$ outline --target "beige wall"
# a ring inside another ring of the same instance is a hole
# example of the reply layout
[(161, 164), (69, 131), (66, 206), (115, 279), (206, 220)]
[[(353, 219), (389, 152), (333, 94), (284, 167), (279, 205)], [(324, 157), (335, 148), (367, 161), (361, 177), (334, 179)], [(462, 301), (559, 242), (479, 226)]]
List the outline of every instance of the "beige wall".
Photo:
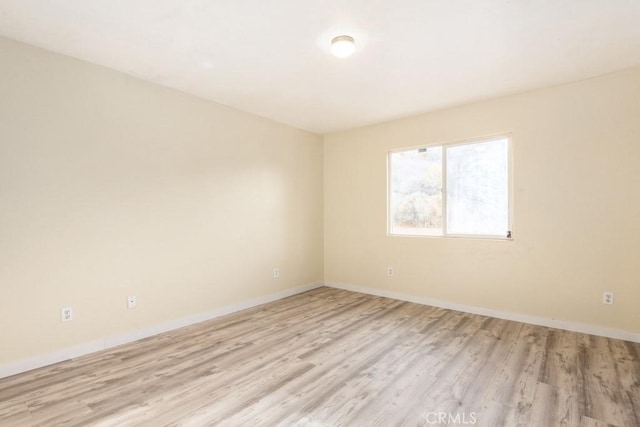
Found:
[[(0, 38), (0, 352), (0, 364), (115, 335), (321, 280), (323, 263), (322, 230), (322, 142), (321, 137), (167, 89), (110, 70)], [(60, 308), (74, 306), (75, 321), (60, 323)], [(138, 308), (126, 309), (126, 295), (138, 296)], [(281, 278), (272, 279), (272, 267), (281, 268)]]
[[(591, 80), (502, 98), (356, 130), (325, 136), (325, 280), (491, 309), (590, 324), (636, 332), (640, 331), (640, 134), (640, 69), (634, 69)], [(514, 241), (431, 238), (392, 237), (386, 235), (386, 158), (388, 150), (425, 144), (455, 141), (505, 132), (512, 132), (514, 161)], [(615, 292), (615, 305), (609, 306), (601, 304), (601, 293), (606, 290)], [(386, 266), (395, 267), (395, 277), (386, 277)]]

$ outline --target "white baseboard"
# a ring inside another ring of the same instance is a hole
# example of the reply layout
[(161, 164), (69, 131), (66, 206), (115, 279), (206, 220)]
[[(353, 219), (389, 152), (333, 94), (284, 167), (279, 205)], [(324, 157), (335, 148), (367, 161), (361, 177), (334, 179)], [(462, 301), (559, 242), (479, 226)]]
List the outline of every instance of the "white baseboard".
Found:
[(315, 282), (309, 284), (230, 305), (206, 312), (170, 321), (150, 327), (114, 336), (96, 340), (60, 350), (44, 355), (21, 360), (0, 365), (0, 378), (6, 377), (67, 360), (114, 347), (176, 329), (253, 307), (281, 299), (301, 293), (323, 286), (323, 282)]
[(373, 295), (426, 305), (486, 316), (553, 328), (599, 336), (618, 339), (640, 343), (640, 333), (569, 321), (532, 316), (524, 314), (503, 311), (437, 300), (400, 293), (355, 285), (331, 282), (325, 282), (324, 286)]

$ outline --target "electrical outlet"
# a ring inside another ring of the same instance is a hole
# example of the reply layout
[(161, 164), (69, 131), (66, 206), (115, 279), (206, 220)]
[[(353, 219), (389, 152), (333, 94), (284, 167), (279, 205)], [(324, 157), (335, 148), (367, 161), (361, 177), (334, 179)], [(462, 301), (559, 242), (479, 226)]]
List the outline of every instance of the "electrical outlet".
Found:
[(279, 268), (274, 268), (273, 271), (273, 277), (275, 278), (279, 278), (280, 276), (280, 272)]
[(394, 275), (394, 271), (393, 267), (388, 267), (387, 272), (388, 276), (392, 276)]
[(128, 309), (132, 309), (136, 308), (137, 303), (137, 299), (136, 296), (128, 296), (127, 299), (127, 305)]
[(611, 292), (603, 292), (602, 297), (602, 303), (604, 304), (608, 304), (610, 305), (614, 303), (614, 294)]
[(65, 322), (72, 321), (73, 319), (73, 308), (71, 307), (66, 307), (61, 309), (61, 322)]

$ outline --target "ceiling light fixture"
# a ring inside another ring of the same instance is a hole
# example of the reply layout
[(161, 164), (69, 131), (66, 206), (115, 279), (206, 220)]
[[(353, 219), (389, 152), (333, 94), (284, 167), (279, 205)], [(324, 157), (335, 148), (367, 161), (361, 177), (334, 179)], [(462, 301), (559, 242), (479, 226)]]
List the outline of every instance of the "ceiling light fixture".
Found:
[(355, 44), (354, 39), (350, 36), (345, 35), (341, 35), (336, 37), (332, 39), (331, 44), (331, 51), (333, 55), (339, 58), (344, 58), (348, 57), (352, 55), (355, 49)]

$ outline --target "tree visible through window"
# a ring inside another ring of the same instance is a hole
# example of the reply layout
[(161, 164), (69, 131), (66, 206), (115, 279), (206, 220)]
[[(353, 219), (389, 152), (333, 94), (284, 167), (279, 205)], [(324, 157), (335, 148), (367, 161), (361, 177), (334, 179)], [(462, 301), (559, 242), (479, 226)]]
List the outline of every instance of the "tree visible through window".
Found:
[(468, 143), (437, 146), (399, 151), (389, 153), (389, 233), (396, 235), (510, 237), (509, 188), (509, 139), (504, 137), (494, 139)]

